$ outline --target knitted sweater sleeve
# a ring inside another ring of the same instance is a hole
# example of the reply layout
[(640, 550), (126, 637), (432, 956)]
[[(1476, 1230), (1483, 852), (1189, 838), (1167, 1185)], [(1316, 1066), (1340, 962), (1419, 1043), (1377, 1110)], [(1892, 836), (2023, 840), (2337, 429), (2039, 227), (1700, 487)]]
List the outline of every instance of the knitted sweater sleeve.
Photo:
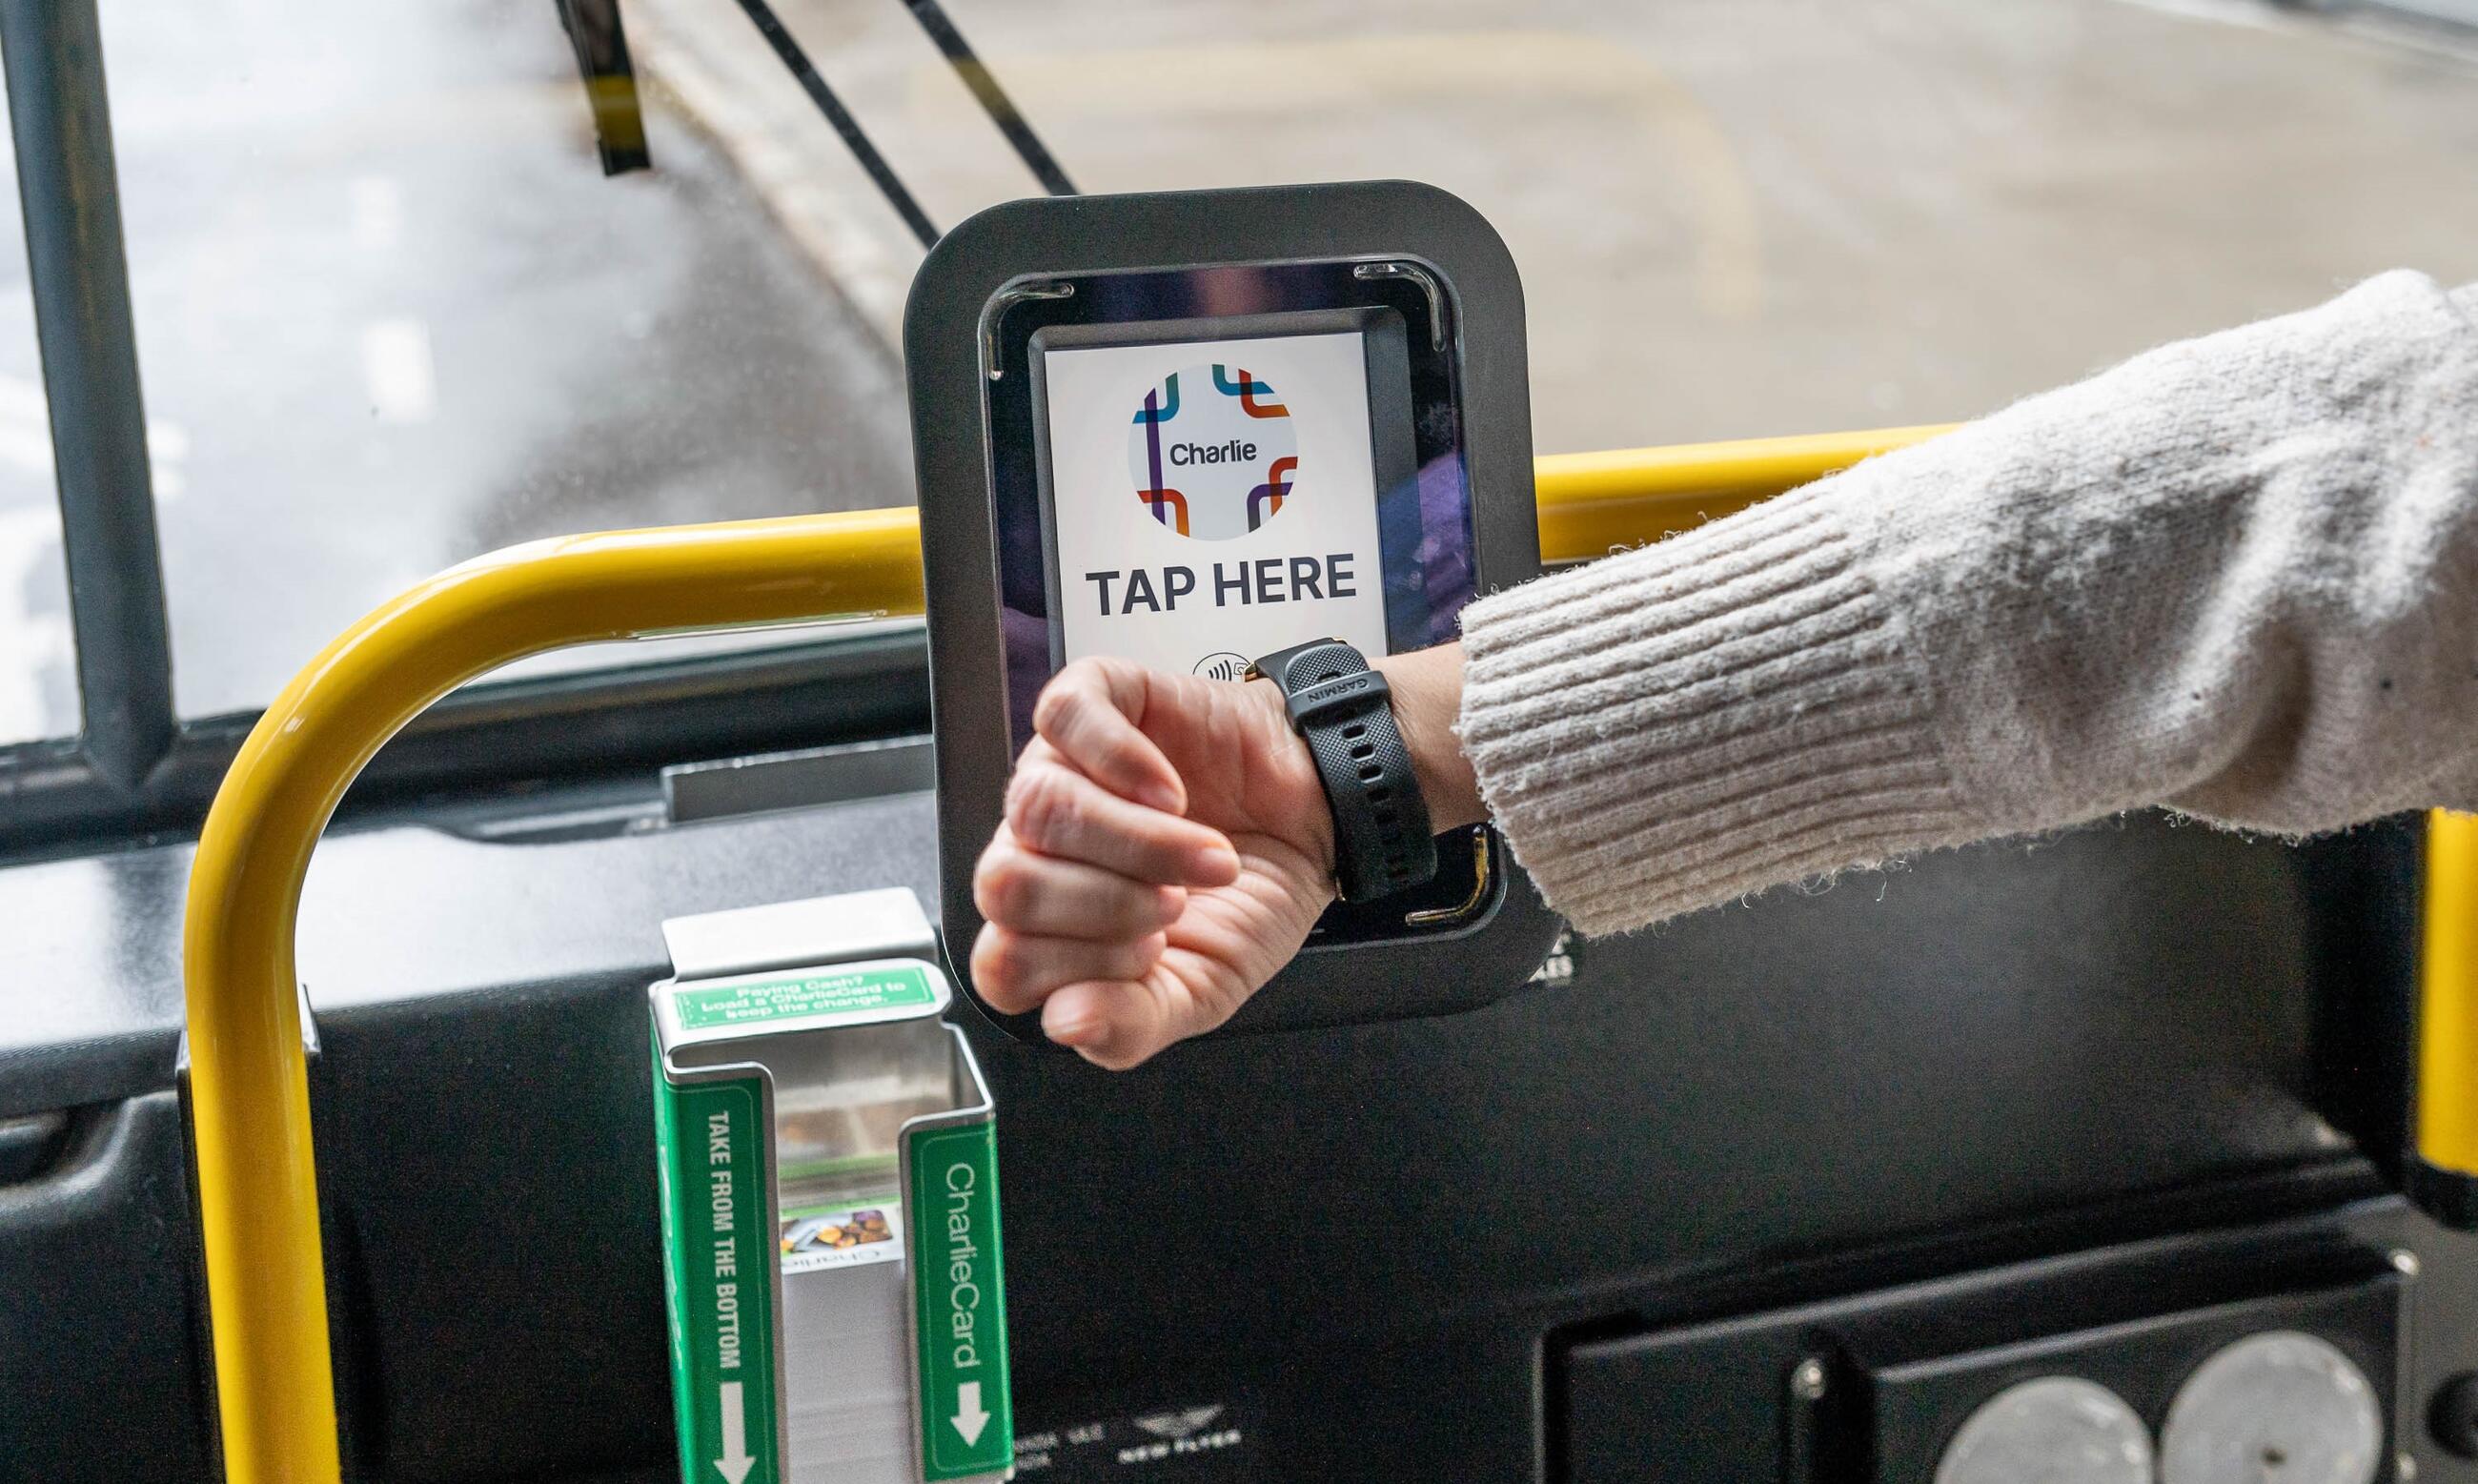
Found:
[(2161, 348), (2096, 376), (1681, 536), (1475, 601), (1463, 616), (1467, 676), (1458, 731), (1492, 814), (1550, 901), (1586, 933), (1616, 932), (1784, 883), (1987, 837), (2048, 830), (2155, 803), (2232, 827), (2293, 837), (2418, 806), (2478, 808), (2478, 289), (2447, 293), (2422, 275), (2395, 271), (2306, 312)]

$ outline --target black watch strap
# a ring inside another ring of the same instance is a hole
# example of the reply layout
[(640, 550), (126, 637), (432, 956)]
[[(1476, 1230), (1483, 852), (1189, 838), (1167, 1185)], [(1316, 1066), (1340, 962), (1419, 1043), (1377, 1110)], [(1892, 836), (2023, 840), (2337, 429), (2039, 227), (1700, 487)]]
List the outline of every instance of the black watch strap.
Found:
[(1429, 815), (1390, 706), (1390, 688), (1356, 648), (1339, 640), (1320, 640), (1269, 654), (1252, 664), (1247, 677), (1269, 679), (1285, 696), (1291, 723), (1309, 747), (1334, 817), (1337, 893), (1345, 902), (1364, 901), (1425, 884), (1435, 876), (1438, 862)]

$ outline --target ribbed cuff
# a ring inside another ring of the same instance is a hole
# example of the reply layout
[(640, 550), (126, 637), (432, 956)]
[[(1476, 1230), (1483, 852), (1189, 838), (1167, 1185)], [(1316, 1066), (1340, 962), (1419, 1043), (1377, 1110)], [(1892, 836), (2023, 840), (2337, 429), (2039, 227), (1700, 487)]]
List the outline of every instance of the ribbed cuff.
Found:
[(1551, 904), (1588, 935), (1622, 931), (1765, 889), (1975, 836), (1936, 744), (1926, 675), (1904, 649), (1892, 611), (1858, 569), (1855, 541), (1833, 508), (1831, 483), (1797, 491), (1674, 539), (1474, 602), (1464, 613), (1465, 674), (1459, 734), (1493, 817)]

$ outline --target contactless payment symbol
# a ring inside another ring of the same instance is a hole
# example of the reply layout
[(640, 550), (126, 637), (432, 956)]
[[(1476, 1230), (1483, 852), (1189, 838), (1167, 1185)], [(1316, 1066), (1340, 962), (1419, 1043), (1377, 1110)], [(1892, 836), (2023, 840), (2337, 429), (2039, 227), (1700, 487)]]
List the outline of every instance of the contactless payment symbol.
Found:
[(1145, 393), (1130, 421), (1129, 465), (1139, 507), (1155, 521), (1181, 536), (1217, 541), (1246, 536), (1275, 517), (1291, 499), (1299, 461), (1291, 415), (1269, 383), (1239, 366), (1212, 363), (1183, 367)]

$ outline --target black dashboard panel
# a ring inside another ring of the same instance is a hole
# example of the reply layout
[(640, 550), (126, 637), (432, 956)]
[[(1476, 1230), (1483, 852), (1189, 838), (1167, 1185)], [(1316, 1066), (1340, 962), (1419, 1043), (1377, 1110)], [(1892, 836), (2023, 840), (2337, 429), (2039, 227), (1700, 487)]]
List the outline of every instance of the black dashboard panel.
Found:
[[(2300, 850), (2141, 817), (2040, 843), (1982, 847), (1573, 949), (1569, 976), (1480, 1012), (1429, 1020), (1202, 1043), (1116, 1077), (971, 1026), (999, 1096), (1025, 1479), (1564, 1477), (1570, 1352), (2058, 1253), (2300, 1221), (2417, 1250), (2409, 1401), (2478, 1360), (2478, 1253), (2375, 1196), (2375, 1173), (2307, 1102), (2317, 1007), (2354, 979), (2394, 971), (2345, 931), (2400, 892), (2405, 833), (2380, 830)], [(914, 796), (550, 845), (488, 844), (416, 829), (347, 834), (321, 848), (304, 916), (302, 958), (324, 1042), (313, 1087), (352, 1477), (376, 1481), (664, 1480), (671, 1471), (642, 987), (661, 972), (662, 916), (891, 883), (930, 893), (928, 799)], [(0, 1194), (0, 1457), (139, 1480), (205, 1477), (207, 1387), (180, 1143), (169, 1098), (180, 850), (0, 870), (0, 906), (19, 939), (0, 967), (0, 1113), (79, 1104), (77, 1154)], [(78, 1336), (106, 1337), (128, 1369), (92, 1384), (47, 1371)], [(2478, 1478), (2469, 1464), (2419, 1443), (2426, 1480)]]
[(0, 1188), (0, 1477), (15, 1480), (87, 1476), (150, 1484), (186, 1484), (210, 1477), (209, 1437), (201, 1423), (210, 1393), (196, 1293), (181, 1115), (171, 1093), (164, 1092), (78, 1112), (56, 1163), (40, 1176)]

